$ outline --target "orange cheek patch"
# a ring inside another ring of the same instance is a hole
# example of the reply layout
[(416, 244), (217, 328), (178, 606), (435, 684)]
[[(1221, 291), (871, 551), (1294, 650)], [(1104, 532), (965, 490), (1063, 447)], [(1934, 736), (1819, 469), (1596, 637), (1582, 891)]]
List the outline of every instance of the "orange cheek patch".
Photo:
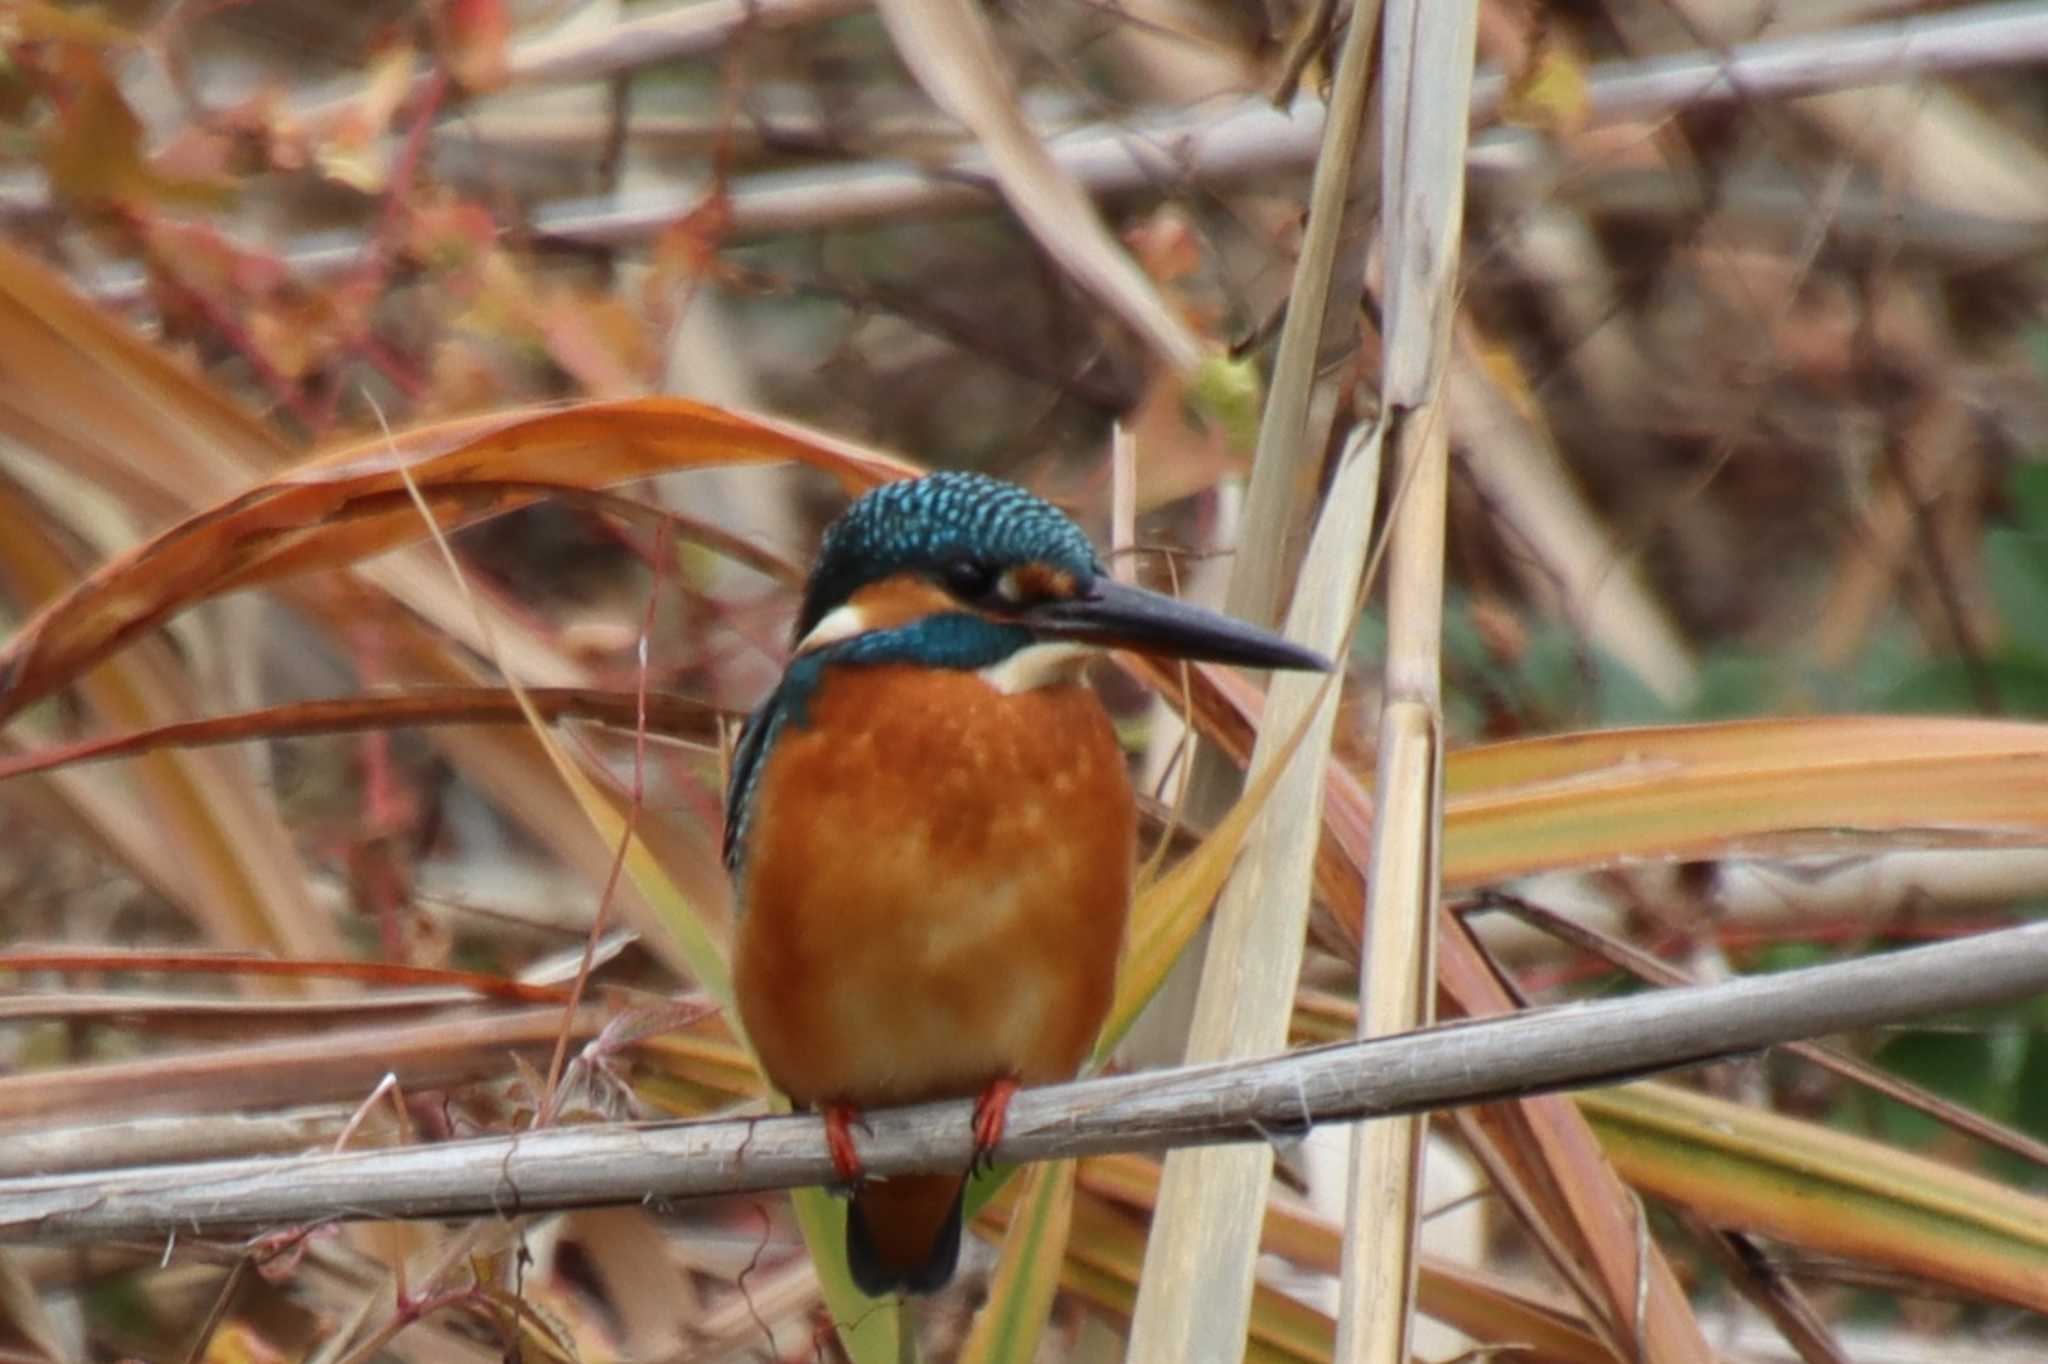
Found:
[(1047, 564), (1034, 562), (1025, 564), (1011, 570), (1007, 575), (1010, 593), (1016, 600), (1028, 602), (1071, 599), (1076, 594), (1077, 584), (1073, 574)]

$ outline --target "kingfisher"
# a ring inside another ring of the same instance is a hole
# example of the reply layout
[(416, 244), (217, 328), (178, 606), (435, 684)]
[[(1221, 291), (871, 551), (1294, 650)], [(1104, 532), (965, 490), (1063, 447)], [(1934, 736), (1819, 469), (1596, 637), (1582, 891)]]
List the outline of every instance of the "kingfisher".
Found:
[(1087, 536), (1059, 509), (1016, 485), (972, 472), (940, 472), (870, 490), (827, 528), (804, 590), (787, 670), (743, 728), (730, 766), (723, 854), (736, 891), (735, 991), (740, 1015), (767, 1078), (795, 1104), (822, 1112), (837, 1175), (852, 1191), (845, 1250), (855, 1284), (870, 1296), (937, 1291), (957, 1266), (967, 1172), (865, 1180), (852, 1132), (865, 1108), (974, 1096), (976, 1164), (997, 1146), (1015, 1088), (1072, 1079), (1090, 1052), (1110, 1005), (1132, 890), (1137, 814), (1125, 756), (1107, 713), (1082, 676), (1088, 660), (1108, 647), (1263, 668), (1327, 670), (1327, 660), (1274, 634), (1111, 578)]

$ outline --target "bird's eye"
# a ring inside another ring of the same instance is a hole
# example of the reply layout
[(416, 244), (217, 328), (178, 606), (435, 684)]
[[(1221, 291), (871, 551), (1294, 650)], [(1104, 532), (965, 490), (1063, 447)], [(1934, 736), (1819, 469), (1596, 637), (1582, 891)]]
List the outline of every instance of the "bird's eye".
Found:
[(972, 557), (962, 556), (947, 563), (941, 571), (946, 588), (965, 602), (979, 600), (989, 595), (997, 585), (999, 574), (992, 565)]

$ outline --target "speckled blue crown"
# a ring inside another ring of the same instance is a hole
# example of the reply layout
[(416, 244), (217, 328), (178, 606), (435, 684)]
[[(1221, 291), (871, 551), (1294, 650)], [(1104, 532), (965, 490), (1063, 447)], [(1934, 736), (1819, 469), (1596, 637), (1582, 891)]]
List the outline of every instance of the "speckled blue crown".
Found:
[(972, 558), (999, 568), (1030, 562), (1044, 563), (1084, 581), (1104, 571), (1091, 542), (1073, 521), (1051, 504), (1016, 485), (981, 474), (947, 471), (876, 488), (853, 503), (827, 530), (807, 586), (795, 636), (802, 640), (824, 616), (866, 585), (906, 572), (936, 572), (957, 559)]

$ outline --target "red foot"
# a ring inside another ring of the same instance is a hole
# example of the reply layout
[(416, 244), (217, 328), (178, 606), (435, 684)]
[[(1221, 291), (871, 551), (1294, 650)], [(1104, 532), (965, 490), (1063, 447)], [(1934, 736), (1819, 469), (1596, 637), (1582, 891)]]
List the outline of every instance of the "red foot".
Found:
[(1020, 1086), (1014, 1077), (1006, 1077), (990, 1083), (977, 1100), (974, 1111), (973, 1128), (975, 1151), (970, 1168), (985, 1169), (993, 1167), (992, 1153), (1001, 1140), (1006, 1126), (1008, 1105)]
[(866, 1125), (857, 1106), (846, 1103), (831, 1103), (824, 1106), (823, 1114), (830, 1153), (841, 1182), (849, 1186), (858, 1186), (865, 1178), (864, 1168), (851, 1134), (852, 1124)]

